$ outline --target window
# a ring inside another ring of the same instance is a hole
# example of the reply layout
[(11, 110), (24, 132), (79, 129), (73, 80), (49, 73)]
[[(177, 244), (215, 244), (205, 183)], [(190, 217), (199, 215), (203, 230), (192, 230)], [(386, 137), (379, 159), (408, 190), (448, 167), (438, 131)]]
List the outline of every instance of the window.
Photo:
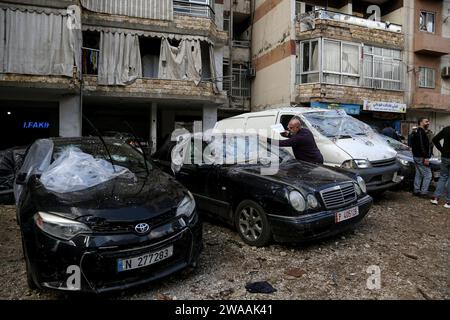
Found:
[(323, 79), (325, 83), (335, 84), (358, 85), (359, 76), (360, 52), (358, 44), (346, 43), (340, 41), (328, 40), (324, 40), (323, 61)]
[(428, 88), (435, 88), (435, 70), (431, 68), (421, 67), (419, 69), (419, 87)]
[(403, 70), (401, 62), (401, 54), (400, 50), (376, 47), (365, 45), (364, 47), (363, 70), (363, 86), (379, 89), (392, 90), (402, 90), (402, 82)]
[(420, 12), (419, 23), (419, 30), (428, 32), (433, 33), (435, 32), (435, 15), (436, 14), (428, 12), (422, 11)]
[(297, 73), (298, 77), (297, 82), (300, 83), (311, 83), (319, 81), (319, 40), (309, 40), (300, 43), (300, 48), (299, 63), (297, 63)]

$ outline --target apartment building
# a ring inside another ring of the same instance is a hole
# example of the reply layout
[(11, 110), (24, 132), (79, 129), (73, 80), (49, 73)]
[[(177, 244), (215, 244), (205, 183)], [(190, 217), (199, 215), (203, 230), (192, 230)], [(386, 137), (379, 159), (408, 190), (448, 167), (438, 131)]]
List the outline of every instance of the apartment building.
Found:
[(402, 1), (350, 1), (262, 1), (256, 1), (255, 16), (253, 30), (253, 61), (257, 76), (252, 86), (252, 109), (259, 110), (279, 105), (293, 104), (324, 108), (341, 108), (376, 127), (385, 121), (393, 122), (400, 130), (400, 121), (404, 119), (407, 108), (405, 93), (407, 74), (407, 66), (405, 60), (405, 37), (402, 24)]
[(436, 133), (446, 126), (450, 125), (450, 0), (439, 1), (411, 0), (404, 6), (407, 29), (405, 27), (407, 60), (411, 70), (406, 100), (409, 107), (406, 119), (403, 123), (402, 130), (403, 135), (413, 126), (417, 126), (416, 121), (418, 117), (428, 117), (431, 121), (431, 130)]
[(129, 131), (125, 121), (132, 125), (138, 134), (152, 142), (153, 149), (157, 148), (157, 143), (178, 127), (209, 129), (216, 123), (218, 109), (228, 106), (227, 92), (223, 90), (223, 62), (224, 48), (229, 44), (228, 33), (223, 30), (223, 2), (210, 0), (146, 0), (142, 1), (118, 0), (8, 0), (0, 2), (0, 124), (2, 135), (1, 148), (28, 143), (37, 138), (52, 136), (75, 136), (92, 134), (93, 130), (82, 117), (86, 117), (101, 131)]

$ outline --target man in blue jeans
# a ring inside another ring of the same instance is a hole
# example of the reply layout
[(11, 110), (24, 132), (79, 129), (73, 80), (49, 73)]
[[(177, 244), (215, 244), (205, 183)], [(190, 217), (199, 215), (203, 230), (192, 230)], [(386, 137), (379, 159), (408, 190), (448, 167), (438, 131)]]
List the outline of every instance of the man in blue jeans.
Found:
[(415, 133), (413, 133), (411, 141), (412, 145), (411, 144), (415, 167), (416, 174), (415, 172), (414, 188), (413, 195), (417, 196), (428, 197), (428, 192), (429, 186), (431, 182), (432, 176), (432, 172), (430, 166), (429, 160), (431, 156), (431, 151), (430, 142), (426, 132), (430, 124), (429, 120), (426, 118), (420, 118), (418, 121), (418, 127)]
[[(433, 143), (436, 147), (441, 153), (441, 161), (440, 176), (438, 184), (435, 192), (434, 197), (431, 201), (432, 204), (438, 205), (439, 197), (443, 195), (445, 190), (445, 186), (447, 185), (447, 201), (444, 207), (446, 208), (450, 208), (450, 145), (450, 126), (447, 126), (438, 133), (433, 139)], [(443, 138), (444, 143), (442, 146), (440, 142)]]

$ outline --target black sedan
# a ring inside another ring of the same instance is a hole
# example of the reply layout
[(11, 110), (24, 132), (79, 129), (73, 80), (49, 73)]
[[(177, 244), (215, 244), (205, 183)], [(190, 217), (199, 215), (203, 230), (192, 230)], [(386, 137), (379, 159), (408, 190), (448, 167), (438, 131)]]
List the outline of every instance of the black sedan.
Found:
[(61, 138), (37, 140), (29, 149), (16, 180), (15, 191), (18, 222), (20, 226), (29, 286), (33, 288), (45, 288), (98, 293), (135, 286), (163, 277), (190, 266), (195, 266), (202, 247), (202, 232), (192, 195), (172, 177), (161, 171), (149, 161), (145, 161), (142, 154), (122, 140), (105, 138), (104, 144), (97, 138)]
[(286, 152), (281, 149), (271, 151), (267, 144), (260, 141), (237, 136), (233, 139), (215, 140), (209, 143), (200, 142), (195, 138), (185, 136), (183, 142), (167, 141), (154, 155), (154, 161), (168, 172), (175, 172), (176, 177), (194, 194), (199, 210), (235, 227), (245, 243), (254, 246), (265, 246), (273, 239), (279, 242), (299, 242), (331, 236), (353, 227), (367, 214), (372, 204), (372, 198), (367, 195), (364, 180), (360, 177), (351, 177), (318, 165), (295, 160)]

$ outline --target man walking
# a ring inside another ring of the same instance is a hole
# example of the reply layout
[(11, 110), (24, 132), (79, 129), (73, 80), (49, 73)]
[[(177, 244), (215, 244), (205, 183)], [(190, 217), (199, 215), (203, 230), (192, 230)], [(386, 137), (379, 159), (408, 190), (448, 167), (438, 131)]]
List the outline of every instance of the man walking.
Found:
[(414, 188), (413, 195), (417, 196), (428, 197), (428, 192), (429, 187), (432, 178), (432, 174), (429, 161), (431, 148), (430, 147), (430, 142), (427, 135), (426, 131), (430, 124), (429, 120), (426, 118), (420, 118), (418, 121), (418, 127), (416, 133), (413, 135), (411, 140), (412, 144), (412, 151), (414, 160), (415, 168), (416, 174), (415, 172)]
[[(450, 208), (450, 152), (450, 126), (447, 126), (436, 135), (433, 139), (433, 143), (437, 149), (441, 152), (441, 159), (440, 176), (438, 184), (435, 192), (434, 197), (431, 201), (432, 204), (438, 205), (438, 201), (440, 196), (442, 196), (445, 190), (445, 186), (447, 185), (447, 201), (444, 207), (446, 208)], [(444, 140), (443, 146), (439, 141)]]

